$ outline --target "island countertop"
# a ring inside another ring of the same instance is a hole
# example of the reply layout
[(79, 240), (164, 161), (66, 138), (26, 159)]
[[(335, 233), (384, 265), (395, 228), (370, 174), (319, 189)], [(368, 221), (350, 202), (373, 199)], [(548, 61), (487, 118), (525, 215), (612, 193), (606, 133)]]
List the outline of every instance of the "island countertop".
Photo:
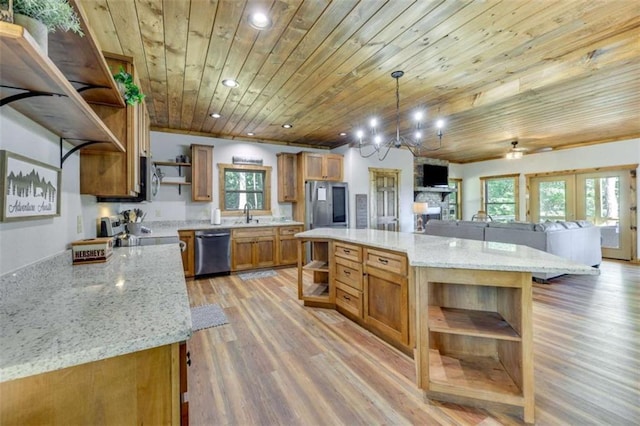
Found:
[(295, 234), (296, 237), (326, 239), (342, 241), (406, 253), (410, 265), (416, 267), (456, 268), (467, 269), (526, 272), (559, 273), (590, 275), (599, 275), (599, 269), (584, 265), (526, 246), (506, 243), (490, 242), (419, 234), (366, 229), (328, 228), (319, 228)]
[(7, 381), (187, 340), (191, 335), (191, 317), (179, 247), (175, 244), (166, 245), (125, 247), (115, 249), (107, 263), (72, 265), (71, 250), (0, 277), (0, 382)]

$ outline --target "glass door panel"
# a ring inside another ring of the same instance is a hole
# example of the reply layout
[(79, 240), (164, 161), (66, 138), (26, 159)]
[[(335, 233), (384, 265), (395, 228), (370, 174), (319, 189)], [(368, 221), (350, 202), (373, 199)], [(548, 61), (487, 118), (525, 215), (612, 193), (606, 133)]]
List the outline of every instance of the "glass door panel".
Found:
[(575, 185), (575, 179), (573, 175), (568, 175), (564, 176), (539, 177), (531, 179), (531, 220), (534, 222), (575, 220), (575, 193), (574, 189)]
[(578, 181), (577, 206), (579, 218), (587, 220), (600, 227), (603, 257), (630, 260), (630, 218), (627, 198), (621, 189), (628, 187), (628, 177), (626, 171), (614, 171), (597, 173), (581, 174), (577, 176)]

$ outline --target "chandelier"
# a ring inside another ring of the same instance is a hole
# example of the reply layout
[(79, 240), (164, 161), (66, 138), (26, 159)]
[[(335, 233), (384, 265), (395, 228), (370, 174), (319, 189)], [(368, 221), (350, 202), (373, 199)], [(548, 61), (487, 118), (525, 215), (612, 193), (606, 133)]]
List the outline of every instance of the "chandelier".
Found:
[(431, 151), (435, 151), (441, 148), (443, 132), (443, 120), (437, 120), (435, 124), (437, 129), (438, 145), (434, 147), (429, 147), (422, 142), (423, 134), (422, 130), (423, 126), (423, 111), (417, 111), (414, 115), (415, 126), (413, 130), (413, 137), (405, 137), (400, 134), (400, 108), (399, 85), (399, 79), (404, 75), (403, 71), (399, 70), (391, 73), (391, 77), (396, 80), (396, 123), (395, 136), (385, 141), (383, 135), (378, 132), (378, 124), (377, 119), (372, 118), (369, 123), (369, 134), (365, 138), (365, 132), (361, 129), (356, 130), (356, 137), (358, 141), (358, 147), (360, 155), (365, 159), (377, 153), (379, 161), (385, 160), (391, 147), (400, 148), (404, 146), (415, 156), (421, 156), (424, 152)]

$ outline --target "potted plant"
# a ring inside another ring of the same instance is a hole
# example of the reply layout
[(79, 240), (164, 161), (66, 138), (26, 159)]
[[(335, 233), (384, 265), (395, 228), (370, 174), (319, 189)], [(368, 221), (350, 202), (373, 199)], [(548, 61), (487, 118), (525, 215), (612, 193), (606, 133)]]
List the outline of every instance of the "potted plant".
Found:
[(120, 71), (114, 75), (115, 82), (116, 81), (121, 89), (121, 92), (127, 104), (131, 105), (135, 105), (142, 102), (145, 96), (141, 91), (138, 86), (134, 83), (132, 75), (125, 70), (123, 66), (120, 66)]
[(13, 0), (12, 5), (9, 0), (1, 0), (0, 3), (11, 6), (14, 16), (14, 23), (25, 27), (29, 33), (38, 43), (44, 52), (47, 53), (47, 34), (56, 30), (71, 31), (83, 36), (79, 18), (75, 11), (68, 2), (67, 0)]

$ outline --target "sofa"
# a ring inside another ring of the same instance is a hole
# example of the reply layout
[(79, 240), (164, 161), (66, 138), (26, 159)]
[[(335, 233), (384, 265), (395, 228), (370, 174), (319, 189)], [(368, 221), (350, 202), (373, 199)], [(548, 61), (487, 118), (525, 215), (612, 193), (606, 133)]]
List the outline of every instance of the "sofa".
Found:
[[(429, 220), (425, 226), (425, 234), (440, 236), (525, 245), (537, 249), (589, 266), (599, 266), (602, 261), (600, 228), (587, 221), (571, 221), (535, 223), (512, 222), (508, 223), (494, 222), (460, 221)], [(559, 275), (548, 273), (532, 273), (536, 281), (545, 282)]]

